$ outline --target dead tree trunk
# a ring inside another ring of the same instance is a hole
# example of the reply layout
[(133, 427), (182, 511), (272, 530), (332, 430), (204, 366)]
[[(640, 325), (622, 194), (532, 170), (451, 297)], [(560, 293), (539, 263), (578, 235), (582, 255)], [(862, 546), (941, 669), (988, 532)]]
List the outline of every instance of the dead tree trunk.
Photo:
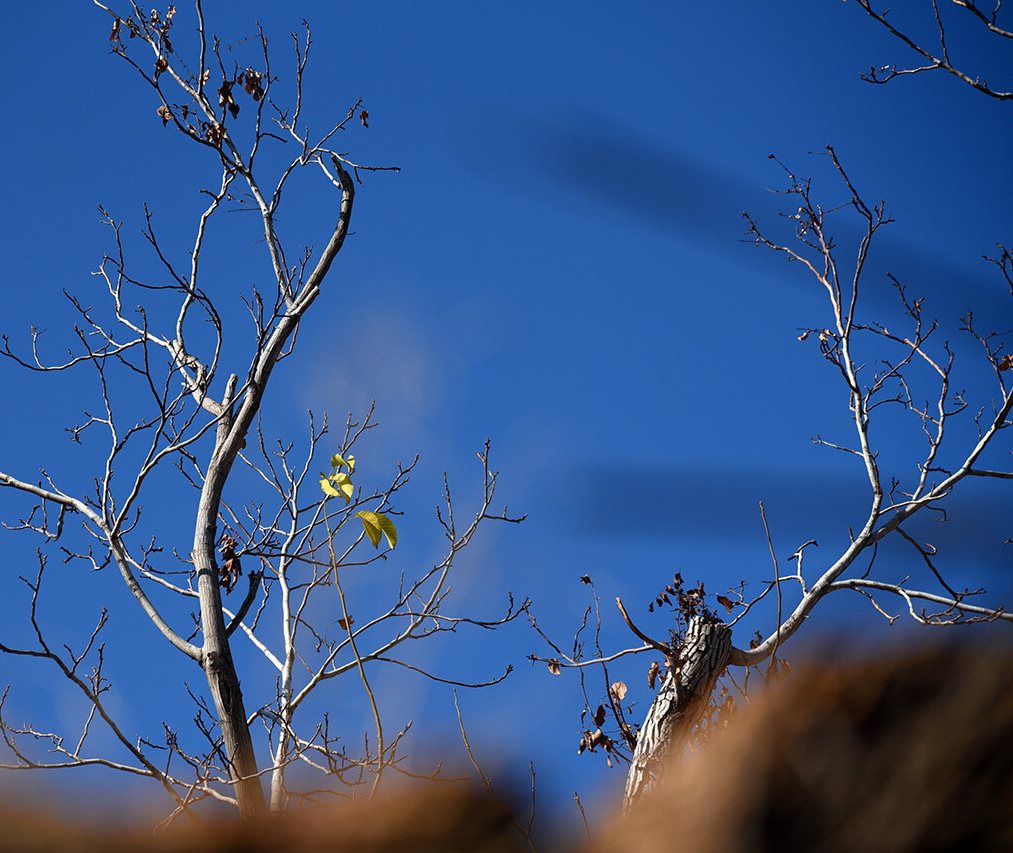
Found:
[(732, 654), (731, 631), (726, 625), (697, 617), (691, 621), (677, 658), (669, 661), (668, 671), (640, 729), (628, 775), (623, 804), (624, 811), (641, 795), (652, 789), (661, 776), (670, 756), (677, 755), (685, 743), (688, 735), (706, 707), (717, 680), (728, 664)]

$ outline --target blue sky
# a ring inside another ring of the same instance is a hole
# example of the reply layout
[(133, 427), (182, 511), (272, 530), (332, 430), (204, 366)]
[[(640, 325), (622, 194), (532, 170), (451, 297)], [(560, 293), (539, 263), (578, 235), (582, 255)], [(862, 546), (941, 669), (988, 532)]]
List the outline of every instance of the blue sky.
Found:
[[(660, 635), (666, 625), (645, 606), (677, 569), (715, 591), (770, 575), (757, 501), (765, 500), (779, 556), (816, 537), (826, 559), (865, 518), (864, 476), (856, 463), (810, 444), (810, 437), (848, 438), (846, 397), (813, 345), (796, 341), (800, 328), (829, 322), (821, 291), (797, 269), (744, 241), (743, 209), (775, 230), (783, 175), (768, 153), (808, 175), (828, 207), (847, 200), (819, 152), (831, 142), (868, 200), (886, 199), (896, 222), (883, 231), (866, 282), (868, 316), (895, 322), (898, 315), (883, 274), (893, 272), (939, 317), (958, 357), (958, 383), (980, 404), (989, 393), (973, 348), (960, 339), (957, 320), (970, 307), (989, 328), (1013, 328), (1013, 310), (1003, 284), (981, 257), (1010, 236), (1013, 171), (1007, 167), (1013, 111), (937, 74), (872, 87), (858, 79), (862, 69), (909, 57), (851, 3), (786, 1), (772, 4), (640, 4), (632, 11), (604, 3), (206, 3), (209, 26), (231, 45), (265, 25), (279, 76), (291, 79), (289, 32), (309, 19), (316, 41), (307, 79), (308, 122), (319, 127), (363, 97), (371, 127), (348, 132), (346, 146), (362, 162), (401, 165), (401, 174), (368, 174), (358, 194), (352, 235), (268, 400), (269, 426), (278, 436), (303, 437), (306, 409), (361, 412), (375, 397), (381, 424), (358, 454), (362, 465), (381, 472), (420, 452), (419, 471), (403, 501), (402, 542), (390, 571), (430, 562), (440, 546), (433, 510), (446, 469), (466, 502), (477, 481), (473, 454), (491, 437), (501, 499), (530, 518), (522, 527), (490, 527), (461, 563), (457, 588), (463, 608), (494, 613), (508, 592), (532, 598), (542, 626), (566, 643), (588, 599), (578, 576), (591, 574), (605, 603), (621, 596)], [(108, 18), (89, 3), (60, 2), (44, 23), (27, 5), (5, 10), (0, 57), (7, 86), (5, 244), (8, 299), (1, 330), (23, 348), (34, 323), (55, 355), (70, 344), (64, 289), (100, 301), (92, 272), (111, 245), (95, 206), (109, 208), (138, 254), (143, 201), (150, 203), (165, 239), (186, 241), (210, 166), (160, 125), (151, 94), (108, 50)], [(546, 649), (519, 622), (500, 634), (434, 647), (428, 662), (449, 676), (479, 677), (512, 660), (518, 670), (503, 685), (462, 699), (479, 751), (500, 778), (521, 778), (533, 759), (547, 810), (575, 818), (567, 803), (575, 789), (599, 810), (615, 799), (623, 774), (576, 752), (581, 702), (575, 677), (553, 678), (523, 657)], [(104, 602), (111, 607), (110, 661), (126, 728), (155, 737), (163, 720), (192, 713), (181, 681), (202, 682), (149, 627), (113, 577), (63, 566), (56, 555), (46, 618), (79, 637)], [(42, 466), (86, 487), (95, 461), (70, 448), (62, 428), (95, 402), (89, 376), (29, 377), (0, 363), (8, 404), (0, 438), (0, 467), (30, 480)], [(950, 525), (931, 528), (955, 586), (987, 584), (996, 603), (1013, 597), (1009, 573), (1013, 504), (995, 484), (970, 482), (954, 504)], [(229, 219), (212, 262), (226, 303), (270, 275), (259, 234), (241, 212)], [(69, 726), (77, 713), (56, 674), (0, 658), (0, 682), (11, 682), (14, 715)], [(384, 680), (392, 721), (415, 717), (420, 744), (454, 743), (453, 701), (445, 689)], [(827, 603), (826, 622), (805, 627), (802, 648), (828, 632), (848, 643), (889, 642), (910, 632), (899, 624), (889, 633), (859, 599)], [(333, 219), (332, 198), (309, 183), (281, 226), (296, 244), (321, 244)], [(34, 541), (4, 533), (3, 631), (24, 629), (16, 576), (31, 572)], [(897, 421), (880, 432), (887, 469), (908, 473), (918, 431)], [(959, 29), (968, 57), (1009, 82), (1009, 55)], [(149, 503), (183, 539), (192, 523), (169, 484)], [(612, 673), (638, 686), (641, 715), (648, 701), (640, 660)], [(913, 553), (896, 550), (887, 573), (918, 575)], [(349, 738), (369, 725), (364, 705), (347, 710)], [(175, 38), (182, 44), (193, 10), (180, 3)], [(609, 645), (631, 644), (607, 609)], [(251, 659), (241, 676), (248, 697), (260, 673)], [(7, 518), (25, 506), (4, 492), (0, 507)], [(61, 780), (76, 792), (96, 778), (82, 775)], [(838, 232), (845, 251), (855, 226), (843, 221)]]

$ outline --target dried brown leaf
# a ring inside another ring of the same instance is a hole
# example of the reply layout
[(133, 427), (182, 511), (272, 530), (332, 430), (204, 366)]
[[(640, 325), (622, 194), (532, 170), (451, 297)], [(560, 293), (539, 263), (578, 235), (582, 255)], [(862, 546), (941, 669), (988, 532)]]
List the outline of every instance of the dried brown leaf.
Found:
[(208, 142), (216, 147), (220, 146), (225, 135), (225, 130), (223, 126), (216, 121), (208, 126), (205, 132), (205, 137)]
[(361, 123), (364, 128), (368, 128), (369, 126), (368, 122), (369, 114), (367, 110), (364, 109), (359, 112), (359, 118)]
[(337, 620), (338, 624), (342, 629), (347, 631), (354, 623), (354, 617), (348, 615), (347, 619), (343, 617)]
[(648, 678), (649, 688), (653, 690), (655, 686), (661, 668), (657, 661), (653, 661), (650, 666), (648, 672)]
[(259, 101), (264, 96), (263, 81), (263, 75), (248, 66), (240, 76), (239, 81), (246, 91), (255, 101)]
[(553, 658), (547, 661), (548, 671), (549, 669), (550, 674), (557, 675), (561, 675), (561, 668), (560, 663), (557, 659)]
[(596, 710), (594, 714), (594, 721), (596, 726), (600, 727), (604, 724), (606, 717), (606, 712), (603, 705), (599, 705)]
[(580, 577), (580, 582), (584, 584), (590, 585), (593, 583), (591, 577), (585, 574)]
[(235, 551), (236, 541), (232, 536), (226, 535), (221, 538), (220, 547), (222, 554), (222, 562), (219, 569), (219, 580), (221, 585), (227, 592), (231, 592), (238, 578), (242, 573), (240, 561)]
[(724, 607), (727, 613), (731, 613), (735, 605), (733, 601), (727, 597), (719, 594), (716, 598), (719, 604)]
[(616, 681), (610, 685), (609, 692), (617, 701), (621, 702), (624, 698), (628, 689), (626, 684), (622, 681)]

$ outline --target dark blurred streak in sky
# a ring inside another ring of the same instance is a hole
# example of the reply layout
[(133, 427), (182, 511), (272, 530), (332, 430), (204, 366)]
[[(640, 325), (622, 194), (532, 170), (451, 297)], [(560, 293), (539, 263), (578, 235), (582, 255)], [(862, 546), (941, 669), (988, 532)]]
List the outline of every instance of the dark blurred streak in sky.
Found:
[[(832, 544), (825, 537), (846, 539), (849, 526), (856, 531), (863, 527), (870, 504), (870, 489), (858, 471), (853, 478), (822, 473), (784, 470), (759, 471), (634, 465), (588, 466), (562, 472), (557, 481), (560, 493), (552, 498), (564, 520), (582, 536), (628, 541), (632, 534), (675, 544), (682, 541), (754, 544), (762, 551), (766, 548), (758, 504), (762, 500), (778, 547), (777, 558), (785, 558), (801, 543), (815, 537), (826, 547)], [(974, 489), (974, 481), (945, 501), (949, 519), (939, 524), (939, 514), (923, 514), (904, 526), (912, 536), (939, 548), (939, 566), (944, 569), (947, 557), (976, 564), (1010, 587), (1009, 569), (1013, 566), (1013, 545), (1004, 542), (1013, 536), (1013, 504), (1002, 496), (992, 500), (993, 488)], [(905, 544), (905, 570), (921, 571), (923, 564), (915, 551)], [(601, 482), (614, 484), (607, 500), (601, 500)], [(812, 556), (821, 562), (835, 555), (822, 551)]]
[[(509, 161), (513, 167), (499, 172), (513, 180), (522, 173), (634, 218), (645, 225), (685, 237), (753, 265), (759, 262), (747, 253), (756, 249), (747, 243), (730, 252), (747, 235), (742, 213), (746, 209), (767, 235), (787, 241), (792, 239), (779, 214), (792, 201), (767, 189), (783, 189), (786, 175), (771, 161), (766, 186), (756, 185), (696, 155), (677, 151), (677, 143), (652, 137), (602, 114), (561, 110), (550, 118), (523, 116), (505, 107), (496, 111), (495, 138), (490, 135), (483, 147), (495, 147), (495, 156), (483, 158), (484, 168)], [(952, 328), (970, 307), (979, 318), (994, 318), (989, 328), (1006, 328), (1013, 320), (1013, 309), (998, 271), (979, 258), (971, 257), (957, 263), (902, 237), (902, 221), (880, 230), (870, 261), (871, 285), (863, 292), (877, 309), (897, 306), (896, 294), (883, 275), (890, 272), (906, 285), (912, 298), (925, 295), (927, 312)], [(842, 210), (829, 229), (836, 238), (843, 257), (851, 258), (860, 236), (860, 224)], [(840, 185), (826, 179), (814, 184), (814, 200), (826, 204), (846, 200)], [(802, 288), (808, 284), (800, 270), (786, 268), (777, 281)], [(787, 164), (800, 175), (808, 174), (807, 168), (823, 173), (824, 164), (804, 161)], [(870, 201), (879, 199), (875, 187), (861, 188)], [(838, 152), (846, 166), (848, 152)]]

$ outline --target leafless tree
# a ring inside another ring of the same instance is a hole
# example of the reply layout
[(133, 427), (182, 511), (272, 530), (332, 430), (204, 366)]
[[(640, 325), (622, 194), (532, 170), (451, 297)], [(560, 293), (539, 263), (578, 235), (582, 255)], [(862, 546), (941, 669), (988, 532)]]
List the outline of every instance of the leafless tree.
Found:
[[(449, 579), (456, 557), (487, 519), (519, 521), (491, 508), (498, 476), (489, 466), (489, 444), (479, 453), (479, 505), (463, 520), (456, 514), (448, 483), (439, 517), (448, 546), (441, 560), (393, 583), (388, 598), (349, 601), (348, 575), (387, 559), (396, 544), (396, 499), (416, 464), (399, 465), (384, 486), (361, 485), (352, 450), (374, 423), (372, 410), (329, 440), (327, 419), (311, 419), (305, 446), (265, 439), (260, 415), (275, 367), (292, 355), (300, 323), (320, 296), (332, 265), (344, 245), (362, 172), (384, 170), (355, 162), (336, 149), (336, 141), (355, 125), (368, 126), (368, 113), (360, 101), (317, 136), (304, 125), (303, 85), (311, 43), (309, 28), (294, 40), (294, 86), (282, 97), (263, 31), (229, 49), (208, 35), (200, 0), (195, 3), (195, 46), (175, 45), (175, 7), (146, 13), (135, 3), (121, 15), (95, 0), (111, 19), (111, 50), (148, 87), (163, 126), (221, 170), (186, 248), (165, 244), (148, 209), (143, 232), (157, 263), (142, 273), (127, 251), (119, 223), (102, 211), (115, 243), (95, 274), (109, 299), (105, 310), (69, 296), (80, 318), (74, 332), (76, 351), (57, 363), (48, 358), (37, 330), (27, 355), (4, 339), (0, 352), (20, 367), (43, 374), (90, 370), (98, 389), (98, 408), (68, 431), (98, 463), (93, 492), (76, 493), (57, 472), (13, 473), (5, 459), (0, 484), (28, 498), (32, 506), (15, 527), (42, 536), (37, 570), (27, 574), (32, 644), (0, 644), (2, 653), (46, 660), (81, 691), (87, 710), (83, 729), (73, 735), (10, 722), (0, 699), (0, 728), (13, 770), (99, 765), (157, 781), (174, 801), (174, 816), (209, 798), (234, 805), (246, 817), (264, 809), (263, 777), (269, 782), (270, 808), (329, 797), (352, 784), (375, 790), (386, 771), (407, 773), (398, 750), (410, 722), (392, 734), (386, 728), (371, 674), (381, 665), (399, 667), (451, 684), (474, 687), (425, 671), (401, 652), (411, 642), (468, 627), (495, 628), (519, 614), (511, 598), (504, 614), (484, 620), (452, 612)], [(68, 562), (100, 570), (112, 565), (166, 643), (204, 669), (210, 700), (193, 692), (199, 745), (195, 751), (175, 727), (166, 726), (162, 738), (136, 737), (121, 727), (107, 699), (105, 609), (79, 650), (51, 637), (40, 614), (48, 594), (46, 566), (53, 549)], [(254, 212), (271, 274), (271, 293), (252, 288), (240, 297), (250, 318), (247, 360), (236, 363), (234, 308), (206, 283), (202, 265), (222, 212), (240, 206)], [(293, 177), (304, 170), (316, 171), (334, 192), (334, 224), (323, 250), (295, 250), (276, 225)], [(351, 754), (316, 698), (322, 686), (343, 675), (360, 680), (376, 725), (361, 754)], [(143, 510), (145, 498), (165, 488), (167, 470), (194, 497), (193, 542), (176, 561), (155, 516)], [(273, 671), (274, 698), (250, 709), (244, 701), (231, 645), (247, 641)], [(92, 730), (105, 725), (126, 756), (121, 760), (91, 753)], [(326, 777), (309, 791), (289, 783), (295, 764)], [(225, 603), (245, 567), (247, 581), (237, 606)], [(258, 758), (254, 736), (267, 745)]]
[[(733, 674), (769, 661), (768, 673), (778, 673), (777, 654), (830, 593), (849, 591), (859, 595), (892, 624), (903, 613), (924, 626), (948, 626), (988, 621), (1012, 623), (1013, 613), (987, 602), (982, 588), (958, 588), (949, 581), (933, 547), (908, 530), (910, 520), (934, 513), (944, 521), (949, 498), (968, 479), (1013, 480), (1013, 469), (990, 466), (1013, 451), (1009, 429), (1013, 424), (1013, 356), (1008, 347), (1009, 332), (982, 331), (971, 313), (962, 318), (962, 331), (975, 342), (984, 379), (992, 382), (992, 395), (971, 402), (952, 385), (955, 356), (921, 298), (913, 298), (901, 280), (888, 276), (906, 318), (902, 329), (867, 317), (864, 296), (872, 285), (866, 268), (881, 229), (891, 222), (884, 203), (867, 204), (832, 146), (825, 151), (843, 198), (826, 207), (816, 199), (810, 180), (783, 166), (786, 179), (784, 216), (793, 233), (779, 238), (745, 214), (750, 240), (783, 256), (806, 273), (826, 295), (827, 320), (802, 331), (798, 339), (816, 345), (842, 387), (853, 429), (851, 442), (834, 442), (817, 437), (816, 443), (853, 457), (861, 465), (869, 490), (868, 513), (849, 529), (849, 545), (830, 560), (820, 560), (813, 541), (801, 543), (787, 560), (778, 560), (762, 503), (761, 507), (774, 574), (751, 598), (741, 586), (709, 605), (702, 584), (688, 590), (679, 574), (658, 593), (657, 606), (671, 605), (676, 619), (668, 639), (651, 638), (635, 624), (620, 598), (616, 602), (622, 618), (640, 644), (607, 654), (598, 640), (602, 620), (596, 593), (568, 652), (548, 638), (531, 616), (532, 625), (553, 648), (553, 656), (530, 655), (556, 673), (570, 669), (602, 671), (608, 699), (596, 707), (585, 689), (585, 715), (594, 721), (585, 731), (579, 748), (604, 749), (609, 759), (629, 762), (623, 805), (627, 806), (655, 785), (668, 756), (679, 752), (691, 737), (706, 737), (706, 726), (720, 720), (735, 689), (718, 683), (724, 674), (741, 687)], [(931, 0), (941, 44), (936, 53), (920, 46), (863, 0), (858, 6), (930, 63), (907, 71), (891, 65), (872, 70), (864, 79), (880, 84), (900, 76), (937, 69), (950, 72), (976, 90), (1001, 101), (1012, 97), (954, 65), (937, 1)], [(903, 481), (884, 474), (880, 441), (872, 430), (890, 408), (908, 415), (908, 425), (922, 435), (922, 450)], [(655, 662), (647, 673), (652, 691), (659, 684), (643, 723), (634, 728), (623, 705), (626, 683), (611, 678), (608, 667), (621, 658), (646, 653), (664, 658), (664, 670)], [(746, 646), (733, 643), (733, 629), (772, 594), (776, 603), (775, 627), (765, 636), (758, 633)], [(877, 563), (880, 544), (889, 537), (908, 543), (915, 566)], [(953, 1), (999, 39), (1013, 35), (997, 23), (1001, 4), (986, 14), (972, 2)], [(836, 221), (846, 215), (861, 225), (857, 243), (845, 251), (835, 240)], [(1010, 247), (1000, 244), (993, 262), (1013, 295)], [(594, 652), (585, 653), (585, 631), (594, 630)], [(613, 735), (606, 733), (606, 720), (612, 720)], [(920, 570), (925, 582), (911, 579)]]

